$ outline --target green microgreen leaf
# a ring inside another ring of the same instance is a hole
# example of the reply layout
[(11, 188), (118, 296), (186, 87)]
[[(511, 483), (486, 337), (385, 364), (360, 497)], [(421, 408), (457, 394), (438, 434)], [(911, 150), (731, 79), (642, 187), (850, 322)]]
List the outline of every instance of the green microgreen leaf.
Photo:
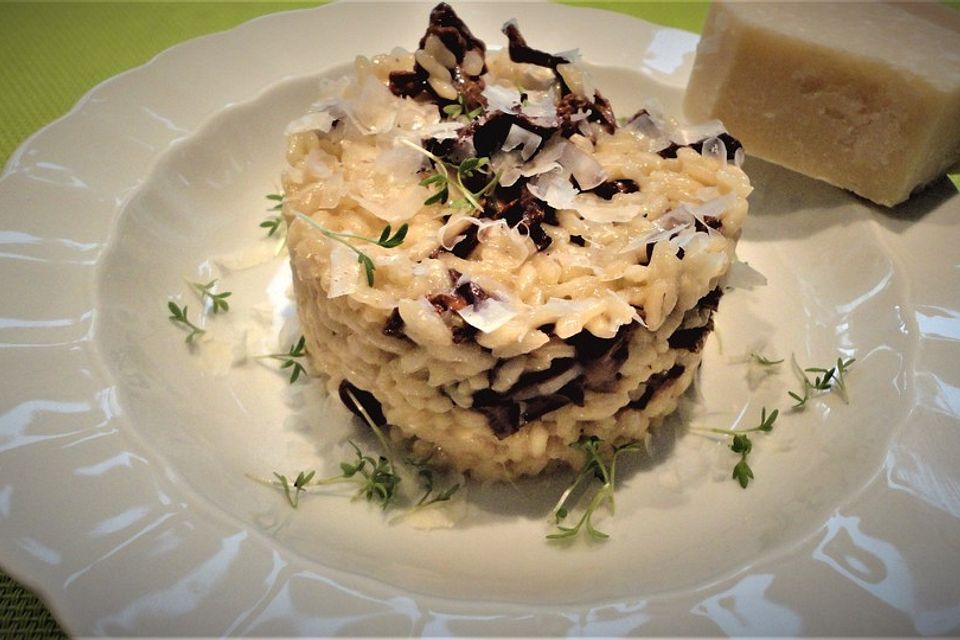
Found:
[(217, 278), (205, 284), (201, 283), (188, 281), (188, 283), (200, 297), (201, 302), (209, 301), (213, 313), (225, 312), (229, 310), (229, 304), (226, 299), (233, 294), (228, 291), (215, 294), (212, 290), (217, 282)]
[(752, 450), (753, 443), (747, 434), (755, 432), (761, 432), (768, 433), (772, 431), (779, 415), (779, 410), (775, 409), (768, 414), (766, 408), (762, 406), (759, 425), (743, 430), (712, 428), (704, 428), (690, 427), (691, 431), (709, 434), (717, 434), (731, 438), (730, 450), (740, 455), (740, 459), (734, 468), (732, 477), (740, 483), (741, 487), (746, 488), (749, 482), (754, 476), (747, 460), (749, 454)]
[(291, 507), (295, 509), (299, 507), (299, 496), (314, 477), (316, 471), (300, 471), (291, 486), (291, 484), (286, 476), (275, 472), (274, 473), (284, 492), (286, 498)]
[(470, 157), (463, 159), (458, 166), (447, 162), (420, 146), (406, 139), (401, 139), (401, 142), (423, 154), (432, 161), (436, 172), (420, 181), (421, 186), (433, 186), (437, 191), (424, 201), (425, 205), (448, 202), (451, 185), (460, 193), (460, 197), (453, 200), (450, 205), (455, 208), (472, 208), (479, 212), (484, 210), (480, 200), (494, 191), (499, 182), (500, 173), (494, 174), (479, 191), (473, 192), (465, 186), (464, 179), (468, 179), (479, 173), (489, 176), (490, 159), (486, 157)]
[(836, 377), (835, 375), (837, 389), (845, 403), (849, 403), (849, 398), (846, 387), (845, 376), (851, 365), (855, 362), (855, 358), (844, 360), (838, 357), (836, 365)]
[(280, 194), (269, 194), (264, 197), (269, 200), (276, 202), (277, 203), (266, 210), (270, 211), (278, 211), (282, 209), (282, 207), (284, 196)]
[[(375, 435), (383, 451), (380, 455), (367, 454), (353, 440), (347, 440), (355, 455), (352, 459), (342, 461), (339, 466), (341, 473), (331, 477), (315, 480), (315, 472), (301, 472), (293, 483), (281, 474), (274, 472), (277, 482), (284, 492), (289, 504), (296, 509), (299, 502), (299, 495), (309, 485), (328, 485), (354, 482), (357, 488), (354, 498), (377, 504), (385, 510), (396, 501), (402, 479), (393, 460), (392, 449), (383, 431), (373, 420), (351, 392), (347, 391), (351, 401)], [(412, 507), (411, 512), (439, 503), (448, 501), (462, 488), (459, 483), (440, 489), (436, 488), (436, 471), (430, 464), (430, 457), (419, 460), (403, 459), (416, 473), (421, 486), (426, 491)], [(300, 342), (290, 353), (302, 356), (305, 352)]]
[[(639, 450), (642, 443), (632, 441), (612, 448), (612, 454), (609, 461), (605, 461), (601, 453), (603, 440), (596, 436), (584, 436), (569, 445), (573, 448), (582, 451), (586, 457), (584, 465), (579, 469), (572, 482), (561, 495), (552, 512), (556, 530), (545, 537), (549, 540), (566, 540), (574, 538), (582, 531), (594, 540), (605, 540), (610, 536), (595, 527), (592, 520), (595, 513), (600, 506), (607, 504), (612, 516), (615, 511), (614, 493), (615, 489), (617, 460), (622, 454)], [(600, 481), (600, 486), (593, 495), (576, 523), (572, 526), (564, 526), (560, 524), (569, 514), (568, 503), (573, 493), (585, 482), (594, 479)]]
[(772, 431), (775, 422), (779, 414), (779, 409), (774, 409), (768, 416), (766, 413), (766, 408), (762, 406), (760, 425), (755, 429), (760, 431), (767, 432)]
[(349, 248), (357, 254), (359, 263), (363, 266), (368, 286), (372, 287), (374, 283), (374, 273), (376, 268), (372, 259), (364, 252), (351, 243), (351, 240), (369, 243), (386, 248), (394, 248), (402, 244), (406, 237), (409, 225), (404, 223), (391, 235), (392, 230), (389, 224), (381, 231), (380, 236), (376, 239), (345, 232), (336, 232), (325, 227), (311, 218), (300, 213), (296, 213), (296, 218), (305, 222), (316, 229), (325, 236)]
[[(816, 392), (827, 392), (835, 389), (845, 403), (849, 402), (845, 376), (848, 372), (851, 365), (855, 362), (854, 357), (846, 360), (838, 358), (834, 367), (826, 368), (814, 367), (802, 368), (792, 356), (792, 366), (801, 384), (801, 392), (788, 391), (788, 395), (795, 400), (794, 409), (803, 409), (808, 401)], [(807, 374), (815, 374), (812, 382)]]
[(301, 335), (298, 341), (285, 353), (281, 353), (267, 354), (256, 357), (262, 359), (266, 358), (278, 360), (282, 362), (280, 369), (291, 369), (291, 374), (289, 380), (291, 384), (295, 383), (301, 375), (306, 373), (306, 370), (299, 360), (306, 356), (305, 345), (305, 337)]
[(735, 465), (732, 476), (733, 479), (737, 480), (742, 488), (747, 488), (749, 481), (755, 477), (747, 461), (745, 452), (742, 456), (740, 461)]
[(759, 364), (765, 366), (773, 366), (778, 365), (784, 362), (784, 359), (772, 360), (758, 353), (751, 353), (751, 357)]
[(205, 330), (199, 327), (189, 320), (187, 306), (180, 307), (172, 300), (168, 302), (168, 309), (170, 313), (169, 319), (175, 323), (180, 325), (189, 330), (185, 340), (188, 345), (192, 345), (198, 337), (204, 334)]
[(463, 93), (459, 93), (457, 97), (457, 102), (446, 105), (442, 108), (442, 112), (451, 119), (462, 119), (468, 122), (472, 121), (483, 112), (483, 107), (480, 106), (472, 110), (468, 110), (466, 101), (466, 97)]
[(733, 436), (730, 447), (733, 452), (744, 454), (749, 453), (752, 449), (752, 443), (747, 435), (738, 433)]
[(270, 216), (262, 221), (258, 226), (262, 228), (268, 229), (267, 237), (271, 237), (280, 230), (283, 220), (281, 216)]

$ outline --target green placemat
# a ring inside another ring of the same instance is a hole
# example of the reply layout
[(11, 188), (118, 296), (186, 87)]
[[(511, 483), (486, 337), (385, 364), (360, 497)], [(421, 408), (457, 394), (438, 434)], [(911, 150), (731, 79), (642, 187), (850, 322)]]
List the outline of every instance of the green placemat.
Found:
[(158, 53), (182, 41), (205, 34), (225, 30), (258, 16), (281, 10), (314, 6), (319, 2), (223, 3), (27, 3), (0, 3), (0, 160), (4, 163), (17, 146), (34, 131), (67, 112), (84, 94), (101, 81), (148, 61)]
[[(255, 17), (278, 11), (314, 6), (322, 2), (138, 2), (116, 3), (84, 2), (0, 2), (0, 166), (35, 131), (67, 112), (86, 93), (98, 83), (121, 72), (144, 63), (166, 48), (188, 39), (230, 28)], [(66, 636), (51, 615), (36, 597), (0, 571), (0, 638), (53, 638)], [(706, 14), (708, 2), (578, 2), (569, 0), (564, 3), (618, 11), (677, 28), (699, 32)]]
[[(65, 113), (96, 84), (121, 72), (144, 63), (168, 47), (194, 37), (227, 29), (258, 16), (278, 11), (315, 6), (323, 2), (200, 2), (192, 3), (136, 2), (118, 3), (4, 2), (0, 2), (0, 164), (5, 164), (10, 155), (30, 134)], [(694, 31), (701, 29), (708, 6), (707, 2), (583, 2), (566, 0), (566, 4), (608, 9), (633, 15), (661, 24)]]
[(58, 638), (66, 636), (43, 604), (36, 596), (25, 590), (7, 575), (0, 573), (0, 623), (0, 638)]

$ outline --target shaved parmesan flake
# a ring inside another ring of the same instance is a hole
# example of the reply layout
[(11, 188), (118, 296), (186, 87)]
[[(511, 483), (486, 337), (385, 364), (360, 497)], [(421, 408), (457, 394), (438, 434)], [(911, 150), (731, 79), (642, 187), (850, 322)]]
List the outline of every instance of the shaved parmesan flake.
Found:
[(701, 220), (706, 216), (713, 217), (718, 217), (734, 205), (737, 201), (736, 193), (730, 192), (721, 196), (714, 198), (703, 203), (690, 208), (690, 212), (696, 217)]
[(495, 299), (487, 299), (456, 311), (466, 323), (485, 333), (491, 333), (504, 325), (517, 315), (518, 311), (509, 303)]
[(354, 252), (340, 243), (336, 243), (331, 250), (330, 257), (330, 281), (327, 291), (327, 298), (334, 298), (355, 292), (359, 287), (361, 267)]
[(519, 92), (516, 88), (503, 86), (496, 84), (488, 84), (483, 88), (482, 95), (487, 99), (487, 110), (491, 113), (498, 111), (507, 113), (513, 111), (515, 107), (520, 105), (521, 101), (521, 97)]
[(212, 257), (213, 262), (222, 268), (233, 271), (239, 271), (249, 269), (270, 262), (278, 256), (275, 247), (272, 243), (258, 243), (238, 250), (233, 252)]
[(439, 243), (445, 250), (450, 251), (465, 237), (464, 233), (471, 224), (478, 226), (484, 223), (479, 219), (471, 216), (451, 217), (447, 222), (438, 229), (437, 235), (437, 239)]
[(513, 186), (522, 175), (521, 170), (522, 162), (520, 159), (519, 152), (511, 152), (507, 153), (502, 152), (494, 154), (491, 160), (491, 165), (494, 172), (500, 176), (499, 184), (503, 187), (508, 187)]
[(419, 136), (436, 140), (457, 139), (459, 131), (463, 128), (463, 124), (459, 122), (450, 121), (448, 122), (438, 122), (434, 124), (426, 125), (421, 128), (416, 130)]
[(719, 120), (712, 120), (695, 125), (688, 125), (681, 127), (677, 127), (670, 132), (670, 138), (679, 145), (689, 145), (703, 140), (709, 138), (717, 137), (726, 132), (725, 128)]
[(751, 290), (757, 287), (766, 286), (768, 282), (764, 275), (748, 263), (740, 260), (736, 257), (730, 266), (723, 282), (724, 286), (741, 289)]
[(555, 135), (544, 145), (539, 153), (528, 163), (521, 169), (521, 175), (525, 177), (531, 177), (551, 171), (560, 167), (559, 160), (563, 152), (564, 146), (568, 144), (564, 138)]
[(563, 146), (559, 163), (574, 176), (581, 190), (590, 190), (606, 181), (606, 173), (600, 164), (590, 155), (573, 144), (568, 143)]
[(627, 194), (619, 194), (608, 201), (602, 199), (592, 194), (579, 194), (573, 200), (568, 208), (574, 209), (586, 220), (600, 223), (629, 222), (635, 218), (643, 212), (643, 207)]
[(360, 88), (360, 92), (354, 99), (347, 101), (342, 105), (346, 115), (353, 125), (364, 135), (374, 135), (387, 132), (393, 128), (397, 119), (397, 101), (389, 89), (374, 76), (370, 75), (365, 80)]
[(363, 196), (351, 192), (351, 197), (365, 209), (379, 218), (389, 223), (401, 223), (411, 218), (419, 212), (426, 197), (426, 190), (416, 185), (403, 189), (388, 189), (378, 193), (368, 192)]
[(570, 182), (568, 174), (559, 167), (539, 176), (527, 183), (526, 187), (534, 196), (556, 209), (570, 209), (578, 192)]
[(556, 106), (552, 92), (548, 91), (529, 92), (526, 104), (521, 106), (521, 113), (529, 118), (535, 124), (539, 126), (552, 127), (556, 126), (558, 117)]
[(526, 162), (537, 150), (543, 141), (542, 137), (512, 123), (502, 147), (503, 151), (511, 151), (522, 145), (521, 154), (521, 159)]
[(285, 130), (286, 136), (313, 131), (320, 131), (324, 133), (329, 133), (336, 119), (333, 115), (326, 111), (309, 113), (288, 124)]

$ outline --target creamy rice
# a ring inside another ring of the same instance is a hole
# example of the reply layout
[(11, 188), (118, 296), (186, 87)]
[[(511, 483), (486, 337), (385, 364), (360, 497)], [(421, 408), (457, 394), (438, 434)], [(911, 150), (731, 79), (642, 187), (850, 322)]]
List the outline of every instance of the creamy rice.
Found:
[[(618, 128), (607, 103), (574, 62), (527, 48), (514, 24), (505, 25), (512, 51), (487, 52), (445, 5), (438, 5), (419, 50), (357, 59), (353, 76), (323, 83), (318, 103), (289, 127), (283, 204), (299, 314), (312, 362), (333, 393), (350, 389), (379, 420), (381, 410), (393, 438), (479, 479), (505, 479), (538, 473), (555, 464), (579, 464), (581, 453), (568, 446), (584, 435), (597, 435), (610, 445), (641, 438), (673, 410), (698, 369), (702, 348), (747, 211), (748, 179), (739, 167), (739, 145), (714, 123), (685, 130), (649, 107)], [(488, 174), (474, 173), (475, 192), (498, 175), (496, 190), (476, 200), (482, 207), (454, 206), (462, 195), (452, 183), (446, 201), (423, 204), (436, 193), (436, 184), (421, 184), (439, 171), (433, 155), (445, 159), (451, 183), (463, 158), (488, 157)], [(353, 249), (328, 237), (298, 216), (306, 216), (327, 230), (378, 239), (385, 225), (410, 225), (404, 243), (392, 249), (350, 239), (376, 265), (371, 287)]]

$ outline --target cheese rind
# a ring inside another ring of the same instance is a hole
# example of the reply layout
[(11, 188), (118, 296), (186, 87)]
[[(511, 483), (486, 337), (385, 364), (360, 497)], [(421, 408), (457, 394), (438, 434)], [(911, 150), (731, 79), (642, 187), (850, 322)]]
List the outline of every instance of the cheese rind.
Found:
[(711, 8), (698, 49), (685, 100), (686, 115), (693, 120), (721, 119), (728, 130), (743, 142), (748, 153), (852, 191), (887, 207), (905, 201), (917, 187), (934, 179), (960, 159), (960, 12), (937, 5), (894, 5), (874, 3), (717, 3)]

